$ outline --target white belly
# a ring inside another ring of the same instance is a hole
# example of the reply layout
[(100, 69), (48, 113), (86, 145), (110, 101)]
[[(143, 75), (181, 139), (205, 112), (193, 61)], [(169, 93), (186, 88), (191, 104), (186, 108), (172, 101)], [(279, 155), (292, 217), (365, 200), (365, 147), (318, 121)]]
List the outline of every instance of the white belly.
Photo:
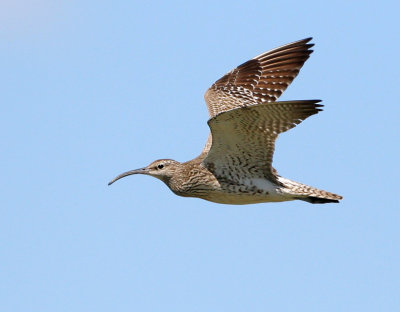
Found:
[(217, 190), (213, 190), (201, 197), (203, 199), (217, 203), (230, 204), (238, 204), (236, 205), (269, 202), (277, 202), (294, 200), (294, 198), (288, 194), (282, 191), (281, 187), (265, 179), (259, 178), (255, 178), (251, 179), (241, 180), (239, 185), (221, 185), (221, 189)]

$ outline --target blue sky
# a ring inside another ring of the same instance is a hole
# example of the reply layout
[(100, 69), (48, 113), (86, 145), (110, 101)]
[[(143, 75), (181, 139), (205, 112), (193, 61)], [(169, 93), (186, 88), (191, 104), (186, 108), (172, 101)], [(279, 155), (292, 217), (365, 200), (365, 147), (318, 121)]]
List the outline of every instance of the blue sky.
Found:
[[(329, 4), (321, 1), (200, 1), (152, 1), (31, 1), (13, 0), (0, 3), (0, 53), (2, 73), (0, 77), (1, 133), (0, 304), (0, 311), (383, 311), (394, 311), (400, 304), (399, 200), (398, 195), (399, 125), (400, 112), (398, 100), (400, 41), (398, 15), (399, 7), (392, 1), (336, 1)], [(161, 182), (147, 176), (131, 176), (109, 187), (106, 182), (121, 172), (143, 166), (158, 158), (170, 158), (186, 162), (201, 151), (208, 133), (207, 113), (202, 94), (213, 82), (235, 66), (267, 50), (309, 36), (314, 36), (315, 50), (298, 77), (284, 94), (281, 100), (321, 98), (325, 110), (278, 138), (274, 165), (282, 176), (341, 194), (345, 199), (338, 205), (313, 205), (299, 201), (241, 206), (219, 205), (201, 200), (176, 197)]]

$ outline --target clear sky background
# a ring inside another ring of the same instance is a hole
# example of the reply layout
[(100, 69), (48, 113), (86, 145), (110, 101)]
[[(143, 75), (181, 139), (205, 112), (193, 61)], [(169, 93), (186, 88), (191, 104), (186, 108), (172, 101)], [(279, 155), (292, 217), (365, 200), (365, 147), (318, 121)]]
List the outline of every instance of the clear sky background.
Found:
[[(75, 311), (231, 311), (396, 311), (400, 305), (400, 239), (399, 148), (399, 64), (400, 42), (399, 7), (392, 1), (229, 1), (31, 1), (13, 0), (0, 3), (0, 125), (1, 129), (0, 230), (0, 311)], [(208, 135), (207, 112), (203, 97), (205, 90), (226, 72), (252, 57), (270, 49), (310, 36), (314, 36), (315, 50), (299, 75), (280, 100), (322, 98), (325, 110), (279, 138), (274, 165), (282, 176), (344, 195), (341, 204), (313, 205), (299, 201), (241, 206), (220, 205), (201, 200), (177, 197), (161, 182), (148, 176), (131, 176), (108, 187), (107, 182), (120, 172), (144, 166), (157, 158), (172, 158), (183, 162), (199, 155)]]

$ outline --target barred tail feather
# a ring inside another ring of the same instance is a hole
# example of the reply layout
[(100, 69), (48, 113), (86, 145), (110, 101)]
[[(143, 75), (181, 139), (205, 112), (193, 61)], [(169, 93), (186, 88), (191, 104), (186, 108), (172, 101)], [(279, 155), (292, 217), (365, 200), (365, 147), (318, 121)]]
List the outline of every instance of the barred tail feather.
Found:
[(331, 203), (339, 203), (339, 200), (343, 199), (343, 197), (339, 195), (322, 190), (306, 185), (284, 178), (280, 177), (278, 179), (280, 183), (282, 183), (285, 188), (285, 191), (290, 194), (296, 199), (306, 201), (314, 204)]

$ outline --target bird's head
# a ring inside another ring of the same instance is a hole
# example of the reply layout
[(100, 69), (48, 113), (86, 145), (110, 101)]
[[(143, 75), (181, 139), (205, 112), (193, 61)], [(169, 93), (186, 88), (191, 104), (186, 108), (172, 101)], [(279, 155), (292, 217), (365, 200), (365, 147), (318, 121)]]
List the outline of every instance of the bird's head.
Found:
[(116, 181), (124, 177), (135, 174), (144, 174), (152, 176), (159, 179), (168, 184), (169, 180), (174, 174), (177, 168), (179, 167), (180, 163), (174, 160), (170, 159), (160, 159), (151, 163), (147, 166), (142, 168), (128, 171), (121, 174), (116, 177), (107, 184), (110, 185)]

